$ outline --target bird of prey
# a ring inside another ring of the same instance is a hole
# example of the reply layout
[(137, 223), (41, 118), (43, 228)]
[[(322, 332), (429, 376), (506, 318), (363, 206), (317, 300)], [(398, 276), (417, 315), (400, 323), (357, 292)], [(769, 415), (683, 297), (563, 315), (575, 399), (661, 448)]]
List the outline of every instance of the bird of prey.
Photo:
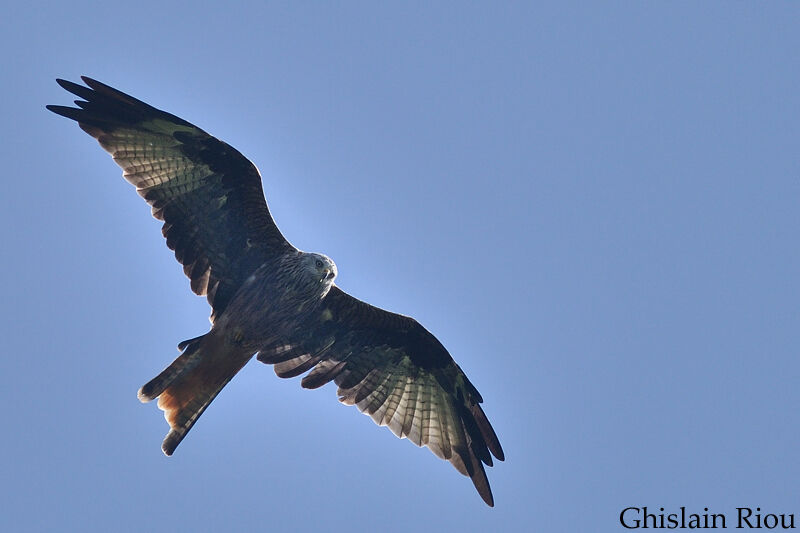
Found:
[(47, 105), (49, 110), (75, 121), (106, 150), (123, 170), (123, 175), (152, 208), (152, 215), (163, 222), (162, 233), (190, 281), (193, 292), (206, 296), (211, 307), (211, 328), (206, 334), (181, 342), (177, 359), (137, 392), (144, 403), (156, 399), (170, 427), (161, 449), (170, 456), (217, 394), (254, 355), (263, 363), (272, 364), (277, 375), (287, 379), (307, 372), (300, 384), (312, 390), (334, 380), (341, 403), (355, 405), (378, 424), (388, 426), (395, 435), (426, 447), (470, 478), (484, 502), (493, 507), (493, 498), (483, 465), (493, 465), (492, 456), (503, 461), (504, 454), (497, 437), (481, 407), (482, 397), (437, 338), (412, 318), (376, 308), (345, 293), (334, 282), (338, 269), (327, 255), (299, 251), (285, 239), (270, 216), (257, 167), (234, 148), (188, 122), (90, 78), (82, 77), (85, 86), (58, 78), (57, 84), (80, 98), (74, 107)]

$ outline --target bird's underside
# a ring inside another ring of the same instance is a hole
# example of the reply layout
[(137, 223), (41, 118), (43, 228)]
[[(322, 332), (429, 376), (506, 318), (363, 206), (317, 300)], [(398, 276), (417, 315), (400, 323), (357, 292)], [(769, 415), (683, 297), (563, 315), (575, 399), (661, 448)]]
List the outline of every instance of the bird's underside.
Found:
[(281, 235), (267, 208), (258, 171), (252, 163), (232, 147), (183, 120), (92, 79), (83, 76), (85, 86), (57, 79), (62, 88), (78, 96), (77, 107), (47, 106), (53, 112), (74, 120), (108, 152), (163, 224), (162, 233), (191, 282), (193, 292), (207, 297), (212, 309), (210, 332), (180, 344), (181, 356), (139, 391), (141, 401), (157, 400), (171, 428), (161, 448), (169, 456), (218, 393), (255, 354), (261, 362), (272, 364), (278, 376), (286, 378), (305, 374), (300, 385), (315, 389), (331, 381), (338, 385), (339, 400), (370, 416), (377, 424), (388, 426), (397, 436), (427, 447), (472, 480), (481, 497), (491, 507), (493, 498), (484, 467), (504, 458), (502, 448), (480, 405), (482, 397), (440, 342), (414, 319), (379, 309), (346, 294), (335, 285), (336, 267), (327, 256), (298, 251)]

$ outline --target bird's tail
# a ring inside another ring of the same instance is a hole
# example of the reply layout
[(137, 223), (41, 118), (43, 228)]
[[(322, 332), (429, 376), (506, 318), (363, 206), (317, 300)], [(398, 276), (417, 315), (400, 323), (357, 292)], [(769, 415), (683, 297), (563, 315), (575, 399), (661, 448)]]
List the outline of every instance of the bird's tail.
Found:
[(222, 389), (249, 360), (253, 354), (244, 352), (239, 348), (226, 343), (223, 337), (210, 333), (181, 343), (178, 347), (183, 350), (180, 356), (163, 371), (139, 390), (138, 394), (139, 400), (146, 403), (158, 397), (158, 407), (163, 410), (171, 429), (162, 443), (162, 450), (167, 456), (171, 455), (199, 417)]

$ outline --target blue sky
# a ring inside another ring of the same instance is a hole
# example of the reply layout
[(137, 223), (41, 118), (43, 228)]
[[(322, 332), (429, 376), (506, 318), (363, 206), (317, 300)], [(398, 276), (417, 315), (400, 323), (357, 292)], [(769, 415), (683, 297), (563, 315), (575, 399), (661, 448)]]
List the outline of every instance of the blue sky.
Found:
[[(369, 529), (385, 531), (622, 531), (617, 516), (628, 505), (734, 514), (739, 505), (799, 515), (800, 443), (800, 288), (799, 246), (800, 5), (788, 2), (435, 3), (403, 5), (291, 3), (244, 4), (145, 2), (135, 4), (75, 2), (9, 5), (0, 25), (4, 62), (1, 158), (5, 166), (0, 225), (4, 245), (0, 414), (3, 426), (0, 529), (7, 531), (303, 531)], [(273, 216), (288, 239), (301, 249), (324, 252), (337, 262), (341, 288), (376, 305), (414, 316), (440, 339), (479, 389), (508, 459), (488, 471), (497, 506), (490, 510), (454, 468), (337, 402), (333, 385), (311, 392), (254, 361), (222, 392), (171, 459), (159, 451), (166, 424), (156, 406), (139, 404), (135, 391), (173, 359), (177, 342), (207, 331), (208, 306), (193, 294), (144, 204), (101, 148), (74, 125), (43, 108), (72, 101), (53, 78), (75, 79), (87, 74), (186, 119), (233, 145), (259, 166)]]

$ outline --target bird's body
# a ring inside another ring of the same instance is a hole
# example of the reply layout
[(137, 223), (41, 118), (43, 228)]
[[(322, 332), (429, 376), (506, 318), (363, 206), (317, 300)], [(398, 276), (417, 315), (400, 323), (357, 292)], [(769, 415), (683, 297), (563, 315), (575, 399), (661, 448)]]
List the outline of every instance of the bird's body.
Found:
[(265, 263), (246, 279), (225, 310), (215, 321), (207, 334), (187, 341), (182, 354), (164, 371), (140, 389), (139, 398), (145, 402), (159, 397), (159, 404), (172, 428), (162, 447), (166, 454), (170, 455), (205, 409), (227, 383), (258, 351), (279, 350), (295, 332), (312, 324), (335, 278), (335, 264), (326, 256), (295, 251)]
[(290, 338), (307, 323), (317, 316), (321, 303), (330, 290), (335, 278), (335, 267), (330, 259), (320, 254), (313, 254), (297, 251), (264, 263), (252, 274), (246, 278), (240, 290), (234, 295), (225, 311), (214, 323), (212, 330), (218, 328), (239, 339), (241, 343), (256, 352), (283, 338)]
[(336, 265), (325, 255), (299, 251), (285, 240), (269, 215), (257, 168), (235, 149), (193, 125), (90, 78), (82, 78), (88, 87), (59, 79), (58, 84), (83, 99), (75, 102), (79, 107), (47, 106), (51, 111), (74, 120), (106, 149), (123, 169), (123, 175), (151, 206), (153, 216), (165, 222), (162, 231), (197, 294), (206, 295), (212, 308), (210, 332), (179, 344), (180, 356), (138, 392), (142, 402), (157, 399), (171, 428), (161, 448), (170, 456), (217, 394), (255, 354), (261, 362), (272, 364), (278, 377), (292, 377), (308, 372), (300, 383), (307, 388), (317, 388), (333, 380), (339, 387), (339, 401), (356, 406), (380, 425), (387, 425), (397, 436), (428, 447), (470, 478), (485, 502), (494, 505), (483, 464), (492, 465), (492, 455), (503, 461), (503, 450), (480, 405), (483, 399), (439, 341), (414, 319), (379, 309), (347, 295), (335, 285)]

